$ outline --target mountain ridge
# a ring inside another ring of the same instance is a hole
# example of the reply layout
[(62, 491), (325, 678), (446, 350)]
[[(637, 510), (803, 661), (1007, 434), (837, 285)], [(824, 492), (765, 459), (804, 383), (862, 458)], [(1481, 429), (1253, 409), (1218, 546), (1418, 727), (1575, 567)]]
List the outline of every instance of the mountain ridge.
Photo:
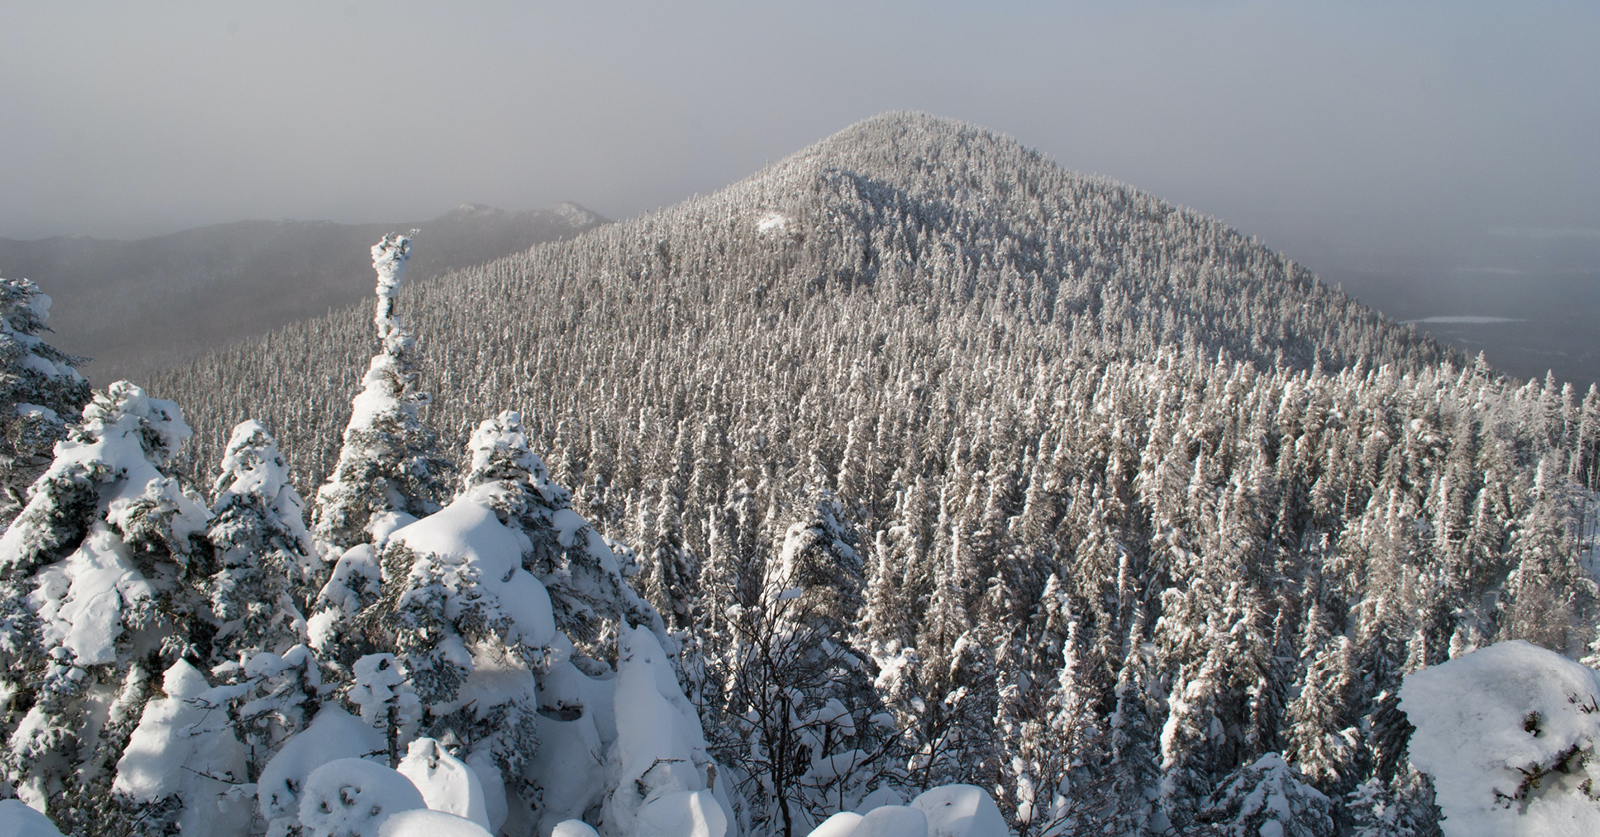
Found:
[[(101, 386), (119, 377), (139, 378), (203, 352), (357, 300), (370, 292), (362, 246), (396, 226), (385, 224), (345, 224), (324, 220), (247, 220), (205, 226), (130, 242), (68, 235), (29, 241), (0, 239), (0, 268), (5, 275), (31, 278), (55, 300), (54, 339), (64, 350), (93, 360), (82, 370)], [(564, 203), (545, 209), (515, 212), (483, 207), (454, 209), (430, 221), (397, 226), (421, 228), (433, 251), (419, 258), (412, 277), (419, 281), (607, 222), (578, 204)]]

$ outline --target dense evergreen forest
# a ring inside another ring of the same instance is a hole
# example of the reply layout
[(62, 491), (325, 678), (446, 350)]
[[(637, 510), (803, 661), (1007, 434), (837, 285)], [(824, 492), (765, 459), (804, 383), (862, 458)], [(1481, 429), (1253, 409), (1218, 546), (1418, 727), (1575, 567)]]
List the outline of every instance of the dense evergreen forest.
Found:
[[(139, 484), (144, 512), (164, 514), (160, 526), (102, 498), (101, 520), (56, 532), (85, 498), (23, 513), (2, 544), (14, 672), (65, 664), (55, 649), (21, 640), (42, 611), (20, 605), (63, 557), (113, 536), (180, 567), (174, 588), (210, 591), (172, 608), (168, 638), (89, 677), (125, 727), (182, 660), (200, 677), (193, 694), (231, 684), (234, 717), (251, 718), (250, 765), (267, 764), (313, 716), (313, 703), (334, 700), (395, 740), (428, 732), (454, 757), (506, 777), (497, 829), (511, 836), (581, 817), (611, 837), (656, 821), (616, 801), (620, 775), (644, 792), (658, 765), (608, 760), (605, 802), (558, 789), (561, 770), (537, 763), (564, 744), (545, 724), (586, 719), (577, 672), (621, 688), (652, 648), (671, 658), (662, 700), (704, 725), (680, 794), (712, 793), (727, 833), (800, 837), (835, 812), (900, 804), (957, 784), (981, 787), (1016, 835), (1269, 834), (1422, 835), (1440, 833), (1431, 779), (1410, 764), (1412, 724), (1399, 704), (1405, 676), (1504, 640), (1526, 640), (1575, 659), (1591, 654), (1600, 601), (1593, 578), (1600, 393), (1513, 379), (1378, 316), (1302, 268), (1209, 218), (1113, 182), (1074, 175), (1005, 137), (921, 115), (891, 114), (855, 126), (715, 195), (396, 292), (380, 285), (377, 348), (369, 308), (335, 311), (156, 376), (149, 393), (113, 389), (83, 412), (79, 443), (142, 415), (148, 429), (182, 414), (195, 435), (142, 430), (162, 478)], [(516, 528), (529, 544), (519, 568), (506, 568), (494, 613), (514, 611), (512, 580), (524, 570), (548, 597), (557, 634), (475, 609), (477, 583), (439, 559), (443, 514)], [(99, 734), (101, 776), (66, 781), (71, 772), (12, 746), (4, 765), (9, 788), (66, 795), (63, 831), (100, 834), (95, 799), (129, 734)], [(496, 703), (498, 716), (464, 717), (461, 700), (489, 638), (539, 676), (538, 699)], [(283, 612), (231, 626), (229, 586), (183, 580), (248, 568), (250, 591), (285, 603)], [(10, 679), (6, 733), (16, 739), (46, 699)], [(218, 529), (247, 492), (271, 523)], [(265, 801), (248, 828), (291, 828)], [(251, 462), (272, 462), (272, 478), (239, 481)], [(216, 485), (208, 525), (203, 500), (183, 485)], [(248, 699), (280, 701), (275, 713), (242, 711)], [(181, 821), (183, 804), (168, 805), (161, 828)]]

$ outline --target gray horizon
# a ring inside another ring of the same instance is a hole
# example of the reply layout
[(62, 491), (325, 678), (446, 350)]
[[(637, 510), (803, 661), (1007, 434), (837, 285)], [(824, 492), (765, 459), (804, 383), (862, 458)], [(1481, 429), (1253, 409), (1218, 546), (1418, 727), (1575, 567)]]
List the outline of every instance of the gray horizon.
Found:
[[(78, 234), (126, 240), (244, 219), (324, 219), (357, 224), (431, 218), (465, 202), (523, 211), (570, 200), (617, 220), (720, 189), (859, 120), (887, 111), (912, 110), (969, 122), (1013, 137), (1071, 170), (1108, 177), (1220, 219), (1321, 272), (1332, 284), (1421, 287), (1406, 275), (1447, 273), (1488, 294), (1527, 271), (1590, 271), (1600, 248), (1600, 22), (1600, 6), (1578, 3), (1491, 4), (1431, 2), (1403, 4), (1014, 3), (976, 11), (958, 3), (776, 6), (717, 3), (670, 9), (635, 2), (554, 6), (493, 3), (443, 9), (421, 4), (16, 4), (0, 10), (0, 182), (0, 238), (25, 239)], [(1418, 310), (1387, 302), (1394, 317), (1494, 315), (1489, 311)]]

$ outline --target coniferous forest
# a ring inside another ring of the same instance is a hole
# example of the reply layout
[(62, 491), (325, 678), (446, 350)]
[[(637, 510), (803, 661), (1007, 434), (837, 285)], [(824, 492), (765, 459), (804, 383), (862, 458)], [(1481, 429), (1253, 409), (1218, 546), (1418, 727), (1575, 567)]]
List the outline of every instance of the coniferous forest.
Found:
[[(88, 835), (623, 835), (1412, 835), (1500, 833), (1568, 804), (1600, 817), (1600, 729), (1597, 628), (1595, 512), (1600, 479), (1600, 393), (1510, 377), (1380, 316), (1234, 229), (1126, 186), (1069, 172), (1008, 138), (933, 117), (893, 113), (854, 126), (721, 192), (411, 287), (401, 283), (412, 240), (393, 234), (373, 248), (378, 304), (337, 311), (98, 394), (43, 340), (48, 301), (26, 280), (5, 279), (0, 457), (9, 505), (0, 545), (1, 795), (4, 815), (41, 810), (61, 834)], [(1552, 705), (1506, 703), (1509, 723), (1549, 751), (1502, 761), (1486, 791), (1435, 765), (1447, 681), (1490, 704), (1511, 679), (1568, 683)], [(1480, 805), (1497, 831), (1476, 832), (1461, 805)]]

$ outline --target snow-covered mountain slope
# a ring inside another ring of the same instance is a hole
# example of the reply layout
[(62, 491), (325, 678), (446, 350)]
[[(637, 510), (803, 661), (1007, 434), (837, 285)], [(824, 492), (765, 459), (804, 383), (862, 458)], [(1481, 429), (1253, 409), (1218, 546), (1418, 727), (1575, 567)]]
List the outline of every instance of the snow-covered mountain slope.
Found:
[[(1011, 827), (1031, 833), (1198, 831), (1424, 833), (1437, 822), (1430, 785), (1406, 760), (1408, 726), (1396, 695), (1404, 675), (1502, 639), (1525, 639), (1576, 658), (1593, 640), (1598, 599), (1572, 534), (1600, 455), (1600, 396), (1508, 379), (1374, 314), (1236, 231), (1127, 187), (1070, 173), (1016, 143), (969, 126), (895, 113), (859, 124), (720, 193), (422, 284), (398, 301), (417, 337), (416, 372), (435, 400), (418, 414), (459, 451), (481, 418), (513, 409), (576, 511), (614, 544), (635, 585), (685, 639), (683, 686), (706, 720), (707, 746), (740, 784), (744, 831), (797, 834), (840, 809), (902, 802), (931, 787), (964, 781), (990, 790)], [(304, 493), (332, 472), (371, 339), (370, 312), (352, 309), (292, 326), (155, 378), (153, 393), (182, 402), (197, 430), (190, 460), (206, 471), (233, 422), (254, 417), (278, 435)], [(795, 695), (795, 707), (747, 712), (774, 694)]]

